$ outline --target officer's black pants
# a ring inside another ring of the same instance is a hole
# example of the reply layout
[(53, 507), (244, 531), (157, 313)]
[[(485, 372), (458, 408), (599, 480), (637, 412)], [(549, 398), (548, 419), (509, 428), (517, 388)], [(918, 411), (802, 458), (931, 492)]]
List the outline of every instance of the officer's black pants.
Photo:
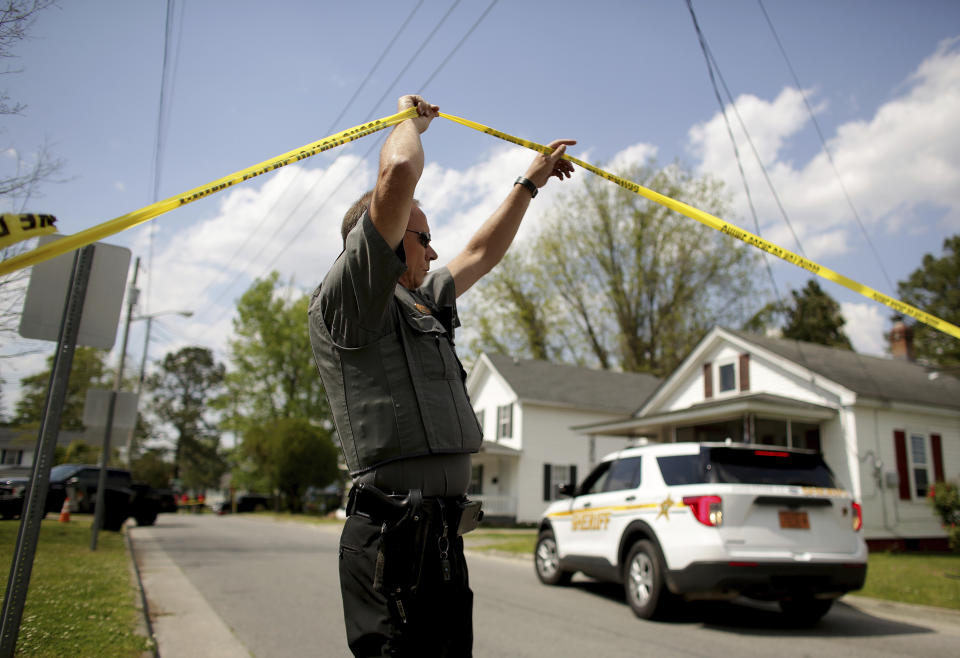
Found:
[[(347, 518), (341, 537), (339, 568), (347, 638), (351, 651), (359, 658), (386, 656), (447, 657), (471, 657), (473, 640), (472, 619), (473, 594), (469, 586), (467, 566), (464, 558), (462, 537), (456, 536), (456, 525), (452, 527), (447, 558), (450, 566), (450, 579), (445, 581), (438, 543), (443, 524), (432, 518), (426, 542), (420, 581), (415, 592), (401, 594), (399, 604), (374, 589), (373, 585), (381, 528), (380, 524), (360, 515), (353, 515)], [(416, 559), (412, 553), (407, 555), (385, 555), (386, 560)]]

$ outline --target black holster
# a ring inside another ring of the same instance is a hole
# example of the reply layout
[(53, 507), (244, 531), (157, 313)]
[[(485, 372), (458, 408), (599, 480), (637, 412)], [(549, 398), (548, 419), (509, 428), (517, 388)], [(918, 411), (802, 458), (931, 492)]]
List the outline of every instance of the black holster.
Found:
[(351, 490), (347, 508), (348, 515), (357, 514), (367, 517), (381, 525), (373, 584), (375, 590), (393, 598), (417, 591), (422, 571), (429, 523), (424, 513), (423, 495), (419, 489), (412, 490), (405, 496), (390, 496), (367, 484), (359, 483)]

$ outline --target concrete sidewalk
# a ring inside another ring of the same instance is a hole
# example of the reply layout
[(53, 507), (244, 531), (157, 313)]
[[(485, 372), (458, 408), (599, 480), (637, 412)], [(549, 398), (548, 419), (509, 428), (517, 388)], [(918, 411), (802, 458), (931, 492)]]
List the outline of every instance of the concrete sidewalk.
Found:
[(149, 613), (149, 622), (157, 647), (157, 654), (162, 658), (250, 658), (251, 654), (210, 606), (202, 595), (156, 541), (153, 527), (128, 526), (129, 535)]

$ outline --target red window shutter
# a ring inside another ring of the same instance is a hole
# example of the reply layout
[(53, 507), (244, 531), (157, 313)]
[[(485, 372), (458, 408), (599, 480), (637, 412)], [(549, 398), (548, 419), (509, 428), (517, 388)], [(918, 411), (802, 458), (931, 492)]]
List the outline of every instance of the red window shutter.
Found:
[(941, 436), (938, 434), (930, 434), (934, 473), (934, 482), (945, 482), (943, 463)]
[(704, 393), (705, 398), (712, 398), (712, 364), (708, 362), (703, 365)]
[(894, 430), (894, 439), (896, 460), (899, 483), (899, 497), (902, 501), (911, 499), (909, 474), (907, 456), (906, 438), (904, 430)]
[(740, 355), (739, 359), (740, 381), (739, 391), (750, 391), (749, 368), (750, 361), (748, 352)]

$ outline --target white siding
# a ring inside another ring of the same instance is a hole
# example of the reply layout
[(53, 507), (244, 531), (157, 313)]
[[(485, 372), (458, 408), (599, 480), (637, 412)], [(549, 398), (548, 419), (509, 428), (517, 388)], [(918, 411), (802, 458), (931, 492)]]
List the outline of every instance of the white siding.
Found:
[(691, 363), (681, 379), (672, 386), (672, 390), (653, 408), (646, 413), (658, 413), (680, 410), (705, 401), (703, 366), (708, 361), (711, 365), (713, 401), (731, 398), (744, 394), (738, 391), (719, 393), (719, 366), (733, 362), (739, 371), (739, 356), (744, 353), (749, 353), (749, 393), (767, 393), (806, 402), (828, 406), (840, 406), (841, 397), (835, 385), (826, 387), (822, 379), (798, 374), (795, 364), (789, 364), (778, 358), (768, 358), (751, 350), (745, 350), (724, 341), (705, 352), (701, 359)]
[(471, 402), (475, 411), (483, 411), (483, 433), (485, 441), (497, 442), (497, 408), (514, 403), (513, 430), (513, 438), (499, 441), (502, 445), (516, 449), (521, 449), (519, 410), (516, 396), (499, 374), (486, 369), (475, 382), (471, 381)]
[(940, 434), (945, 478), (949, 481), (960, 480), (960, 414), (947, 414), (911, 409), (859, 407), (856, 412), (858, 433), (859, 474), (861, 479), (865, 538), (870, 539), (909, 537), (941, 537), (946, 535), (927, 500), (900, 500), (898, 487), (892, 482), (887, 482), (888, 473), (896, 475), (897, 467), (894, 443), (894, 430), (904, 430), (909, 438), (910, 433)]
[[(543, 486), (544, 464), (569, 465), (574, 463), (577, 467), (577, 479), (581, 481), (593, 465), (590, 461), (590, 438), (576, 433), (569, 428), (573, 426), (615, 419), (613, 414), (572, 410), (563, 408), (523, 404), (523, 441), (525, 448), (518, 464), (518, 497), (517, 518), (518, 522), (535, 522), (549, 503), (543, 502)], [(625, 446), (628, 440), (606, 437), (596, 437), (596, 459)]]

